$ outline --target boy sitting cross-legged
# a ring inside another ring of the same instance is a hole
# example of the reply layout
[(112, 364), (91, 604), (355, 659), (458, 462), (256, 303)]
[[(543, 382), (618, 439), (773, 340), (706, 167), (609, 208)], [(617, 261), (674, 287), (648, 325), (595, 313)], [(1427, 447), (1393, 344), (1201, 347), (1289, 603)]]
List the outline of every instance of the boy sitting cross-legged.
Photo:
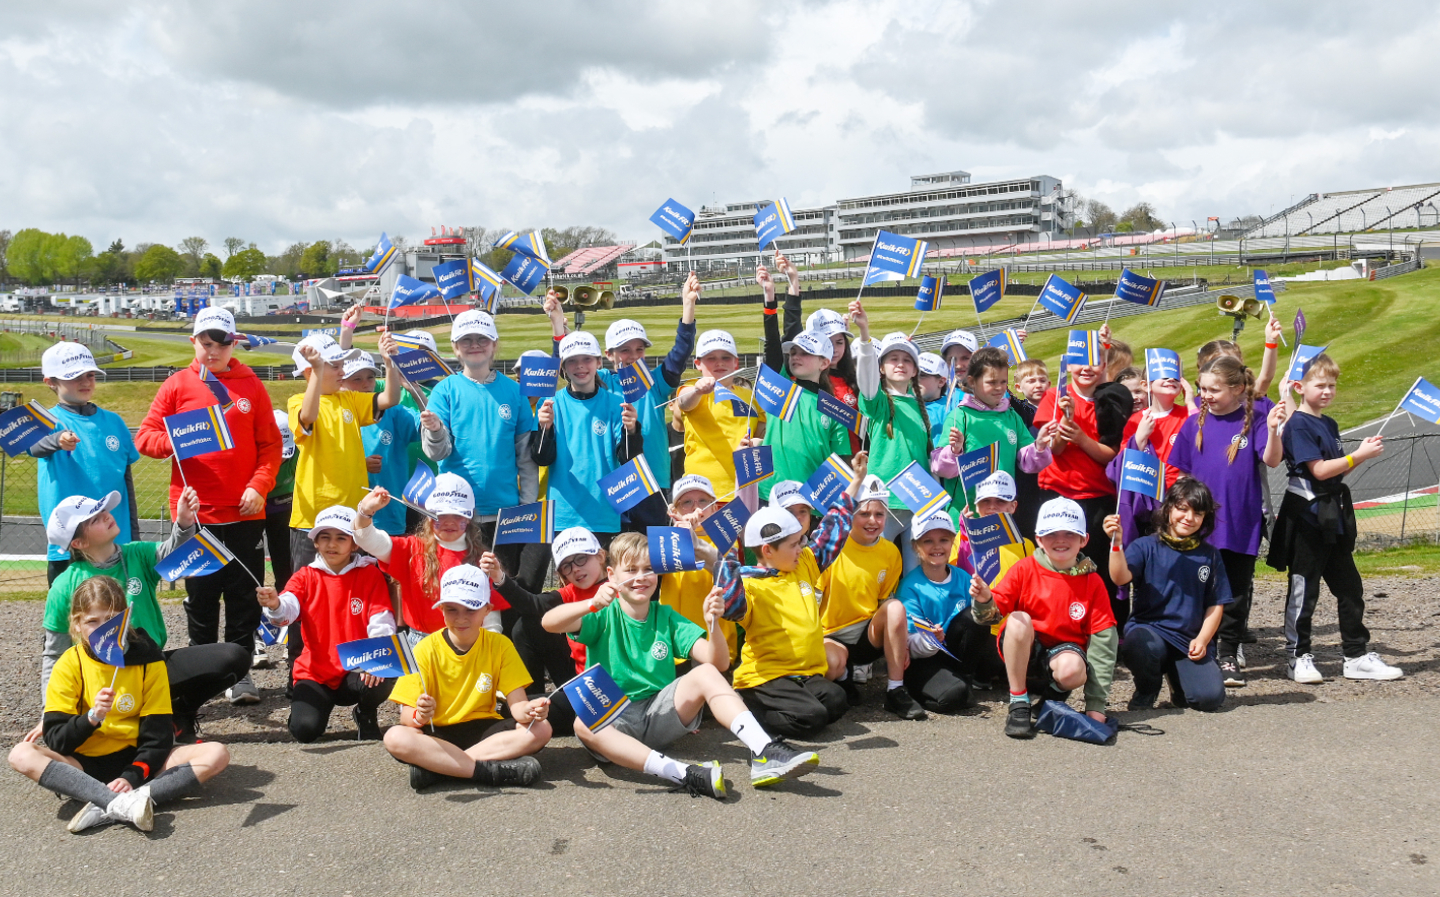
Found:
[[(818, 764), (818, 754), (795, 750), (768, 735), (720, 673), (729, 666), (729, 649), (716, 624), (723, 606), (717, 589), (705, 600), (704, 615), (711, 636), (668, 606), (650, 601), (659, 583), (650, 563), (646, 536), (630, 532), (616, 537), (610, 548), (609, 581), (588, 601), (566, 604), (547, 612), (541, 623), (548, 631), (569, 633), (572, 639), (587, 646), (588, 663), (601, 665), (632, 701), (612, 724), (593, 733), (578, 719), (573, 728), (583, 745), (599, 758), (675, 782), (694, 796), (726, 797), (723, 775), (718, 763), (685, 765), (661, 753), (658, 749), (699, 728), (706, 705), (751, 751), (751, 784), (759, 788), (805, 774)], [(692, 671), (676, 678), (675, 657), (692, 659)]]

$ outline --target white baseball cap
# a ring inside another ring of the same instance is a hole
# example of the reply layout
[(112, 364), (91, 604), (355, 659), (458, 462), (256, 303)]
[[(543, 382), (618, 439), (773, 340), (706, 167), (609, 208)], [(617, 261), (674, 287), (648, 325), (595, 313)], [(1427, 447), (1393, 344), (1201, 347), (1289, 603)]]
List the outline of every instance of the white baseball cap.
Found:
[(357, 355), (346, 362), (343, 371), (343, 377), (347, 379), (364, 370), (372, 370), (378, 375), (382, 373), (371, 354), (362, 350)]
[(282, 459), (287, 460), (295, 455), (296, 445), (292, 431), (289, 426), (288, 412), (274, 409), (273, 414), (275, 422), (282, 438)]
[(597, 538), (586, 528), (577, 526), (566, 529), (559, 533), (552, 544), (552, 557), (557, 568), (568, 558), (578, 554), (594, 556), (601, 551), (601, 546)]
[(995, 498), (1005, 502), (1016, 501), (1017, 490), (1015, 481), (1011, 475), (1004, 471), (996, 471), (979, 483), (976, 488), (975, 499), (977, 503), (985, 498)]
[(794, 339), (782, 342), (782, 352), (788, 353), (792, 347), (798, 348), (803, 352), (829, 361), (832, 356), (832, 348), (827, 337), (820, 334), (806, 330), (795, 334)]
[(770, 494), (770, 505), (783, 508), (787, 508), (797, 505), (804, 505), (813, 509), (813, 499), (805, 490), (803, 484), (798, 481), (786, 480), (775, 484)]
[(49, 518), (46, 529), (47, 540), (52, 545), (68, 549), (77, 531), (82, 524), (103, 512), (112, 510), (120, 504), (121, 497), (119, 491), (112, 491), (100, 499), (92, 499), (79, 495), (71, 496), (64, 499), (55, 507)]
[(709, 330), (700, 335), (697, 343), (696, 358), (700, 359), (713, 352), (723, 351), (739, 357), (738, 347), (733, 337), (728, 332), (721, 330)]
[(495, 341), (499, 339), (498, 330), (491, 315), (481, 309), (470, 309), (455, 318), (452, 324), (450, 339), (452, 343), (467, 335), (479, 335)]
[(523, 359), (527, 357), (550, 357), (550, 353), (545, 352), (541, 350), (532, 350), (523, 351), (512, 367), (512, 371), (516, 372), (520, 371), (523, 364)]
[(712, 482), (706, 476), (695, 474), (687, 474), (674, 482), (671, 493), (675, 501), (688, 492), (699, 490), (713, 499), (717, 498)]
[(82, 344), (67, 341), (54, 344), (45, 350), (41, 357), (42, 377), (47, 378), (54, 378), (66, 381), (77, 378), (85, 373), (92, 371), (103, 374), (90, 350)]
[(801, 531), (801, 525), (794, 515), (783, 507), (772, 504), (758, 510), (746, 523), (744, 531), (744, 543), (746, 547), (755, 548), (761, 545), (772, 544)]
[(472, 487), (466, 479), (457, 474), (447, 472), (435, 476), (432, 490), (424, 502), (424, 506), (427, 511), (439, 515), (449, 514), (458, 515), (468, 519), (473, 517), (475, 502)]
[(559, 345), (559, 359), (561, 364), (573, 357), (590, 356), (598, 358), (603, 357), (599, 342), (593, 335), (585, 331), (573, 331), (562, 339)]
[(924, 352), (919, 355), (919, 370), (920, 374), (944, 377), (948, 375), (948, 365), (940, 355), (928, 352)]
[(1042, 504), (1039, 510), (1036, 526), (1036, 536), (1044, 536), (1059, 532), (1070, 532), (1084, 536), (1088, 531), (1082, 509), (1075, 501), (1064, 498), (1056, 498)]
[(234, 316), (228, 309), (213, 306), (201, 310), (195, 316), (192, 329), (192, 335), (197, 335), (209, 331), (220, 331), (225, 333), (233, 340), (237, 330)]
[(948, 349), (954, 347), (962, 347), (973, 353), (979, 350), (979, 344), (977, 338), (970, 332), (962, 329), (953, 331), (948, 335), (942, 345), (941, 352), (942, 357)]
[(806, 330), (817, 333), (827, 339), (837, 333), (844, 333), (847, 329), (843, 316), (838, 312), (825, 308), (821, 308), (809, 315), (806, 322)]
[(939, 509), (923, 517), (918, 517), (912, 520), (911, 529), (911, 540), (919, 540), (927, 533), (934, 530), (943, 530), (953, 535), (958, 531), (948, 512), (943, 509)]
[(888, 504), (891, 494), (886, 484), (878, 475), (869, 474), (864, 479), (856, 499), (857, 507), (869, 501), (880, 501)]
[(311, 365), (301, 353), (301, 348), (308, 345), (316, 348), (320, 353), (322, 361), (326, 363), (343, 362), (348, 361), (358, 356), (363, 351), (355, 348), (348, 350), (343, 349), (338, 342), (328, 335), (322, 334), (313, 334), (301, 340), (292, 352), (292, 361), (296, 364), (295, 377), (303, 376), (304, 372), (311, 369)]
[(356, 512), (352, 508), (336, 505), (321, 511), (316, 517), (313, 525), (308, 534), (313, 541), (323, 529), (334, 529), (352, 537), (354, 533)]
[(418, 329), (405, 332), (401, 335), (424, 344), (430, 351), (439, 353), (438, 345), (433, 334), (425, 330)]
[(453, 604), (475, 611), (488, 606), (491, 602), (490, 594), (491, 590), (488, 576), (479, 568), (470, 564), (461, 564), (448, 569), (441, 578), (439, 599), (431, 606), (437, 608), (444, 604)]
[(894, 351), (904, 351), (908, 353), (918, 368), (919, 364), (919, 350), (913, 341), (904, 332), (893, 332), (888, 334), (880, 341), (877, 357), (882, 360), (890, 353)]
[(623, 319), (613, 322), (607, 329), (605, 335), (605, 351), (612, 351), (633, 340), (642, 340), (647, 348), (654, 345), (648, 338), (645, 328), (641, 323), (628, 319)]

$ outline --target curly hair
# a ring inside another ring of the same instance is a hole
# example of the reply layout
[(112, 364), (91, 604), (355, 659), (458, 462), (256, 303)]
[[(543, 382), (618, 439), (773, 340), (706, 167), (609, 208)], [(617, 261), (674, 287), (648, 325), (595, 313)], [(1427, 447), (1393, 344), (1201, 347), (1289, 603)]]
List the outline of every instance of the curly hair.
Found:
[(1205, 484), (1194, 478), (1187, 475), (1178, 478), (1175, 484), (1168, 489), (1163, 502), (1153, 513), (1152, 522), (1157, 532), (1169, 533), (1170, 514), (1173, 509), (1183, 506), (1204, 516), (1203, 522), (1195, 535), (1203, 542), (1213, 533), (1216, 524), (1215, 515), (1218, 509), (1213, 494)]

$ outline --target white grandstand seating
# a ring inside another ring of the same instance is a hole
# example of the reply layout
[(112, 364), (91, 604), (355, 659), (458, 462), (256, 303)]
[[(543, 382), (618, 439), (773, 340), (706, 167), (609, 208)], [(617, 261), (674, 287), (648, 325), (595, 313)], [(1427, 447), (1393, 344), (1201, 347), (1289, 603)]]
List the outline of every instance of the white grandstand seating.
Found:
[(1346, 191), (1318, 195), (1310, 201), (1298, 203), (1287, 215), (1277, 215), (1260, 226), (1252, 229), (1245, 235), (1247, 239), (1315, 234), (1352, 233), (1374, 228), (1433, 226), (1440, 224), (1440, 182), (1391, 188)]

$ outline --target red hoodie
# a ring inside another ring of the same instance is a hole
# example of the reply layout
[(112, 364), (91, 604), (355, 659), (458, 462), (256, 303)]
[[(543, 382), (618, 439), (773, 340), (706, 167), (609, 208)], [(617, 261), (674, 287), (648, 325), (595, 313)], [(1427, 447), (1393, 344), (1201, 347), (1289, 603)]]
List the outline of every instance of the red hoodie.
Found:
[[(281, 437), (274, 419), (272, 402), (263, 384), (248, 366), (232, 358), (229, 368), (216, 375), (229, 393), (233, 404), (224, 417), (236, 444), (230, 449), (184, 460), (185, 480), (196, 489), (200, 500), (199, 523), (220, 524), (246, 519), (264, 519), (265, 513), (263, 501), (257, 513), (242, 519), (238, 509), (245, 490), (252, 487), (263, 497), (272, 489), (281, 460)], [(163, 417), (216, 404), (216, 397), (201, 379), (199, 361), (192, 361), (189, 367), (170, 376), (160, 388), (134, 439), (140, 454), (160, 460), (174, 455)], [(173, 461), (169, 503), (172, 512), (184, 486), (178, 464)]]

